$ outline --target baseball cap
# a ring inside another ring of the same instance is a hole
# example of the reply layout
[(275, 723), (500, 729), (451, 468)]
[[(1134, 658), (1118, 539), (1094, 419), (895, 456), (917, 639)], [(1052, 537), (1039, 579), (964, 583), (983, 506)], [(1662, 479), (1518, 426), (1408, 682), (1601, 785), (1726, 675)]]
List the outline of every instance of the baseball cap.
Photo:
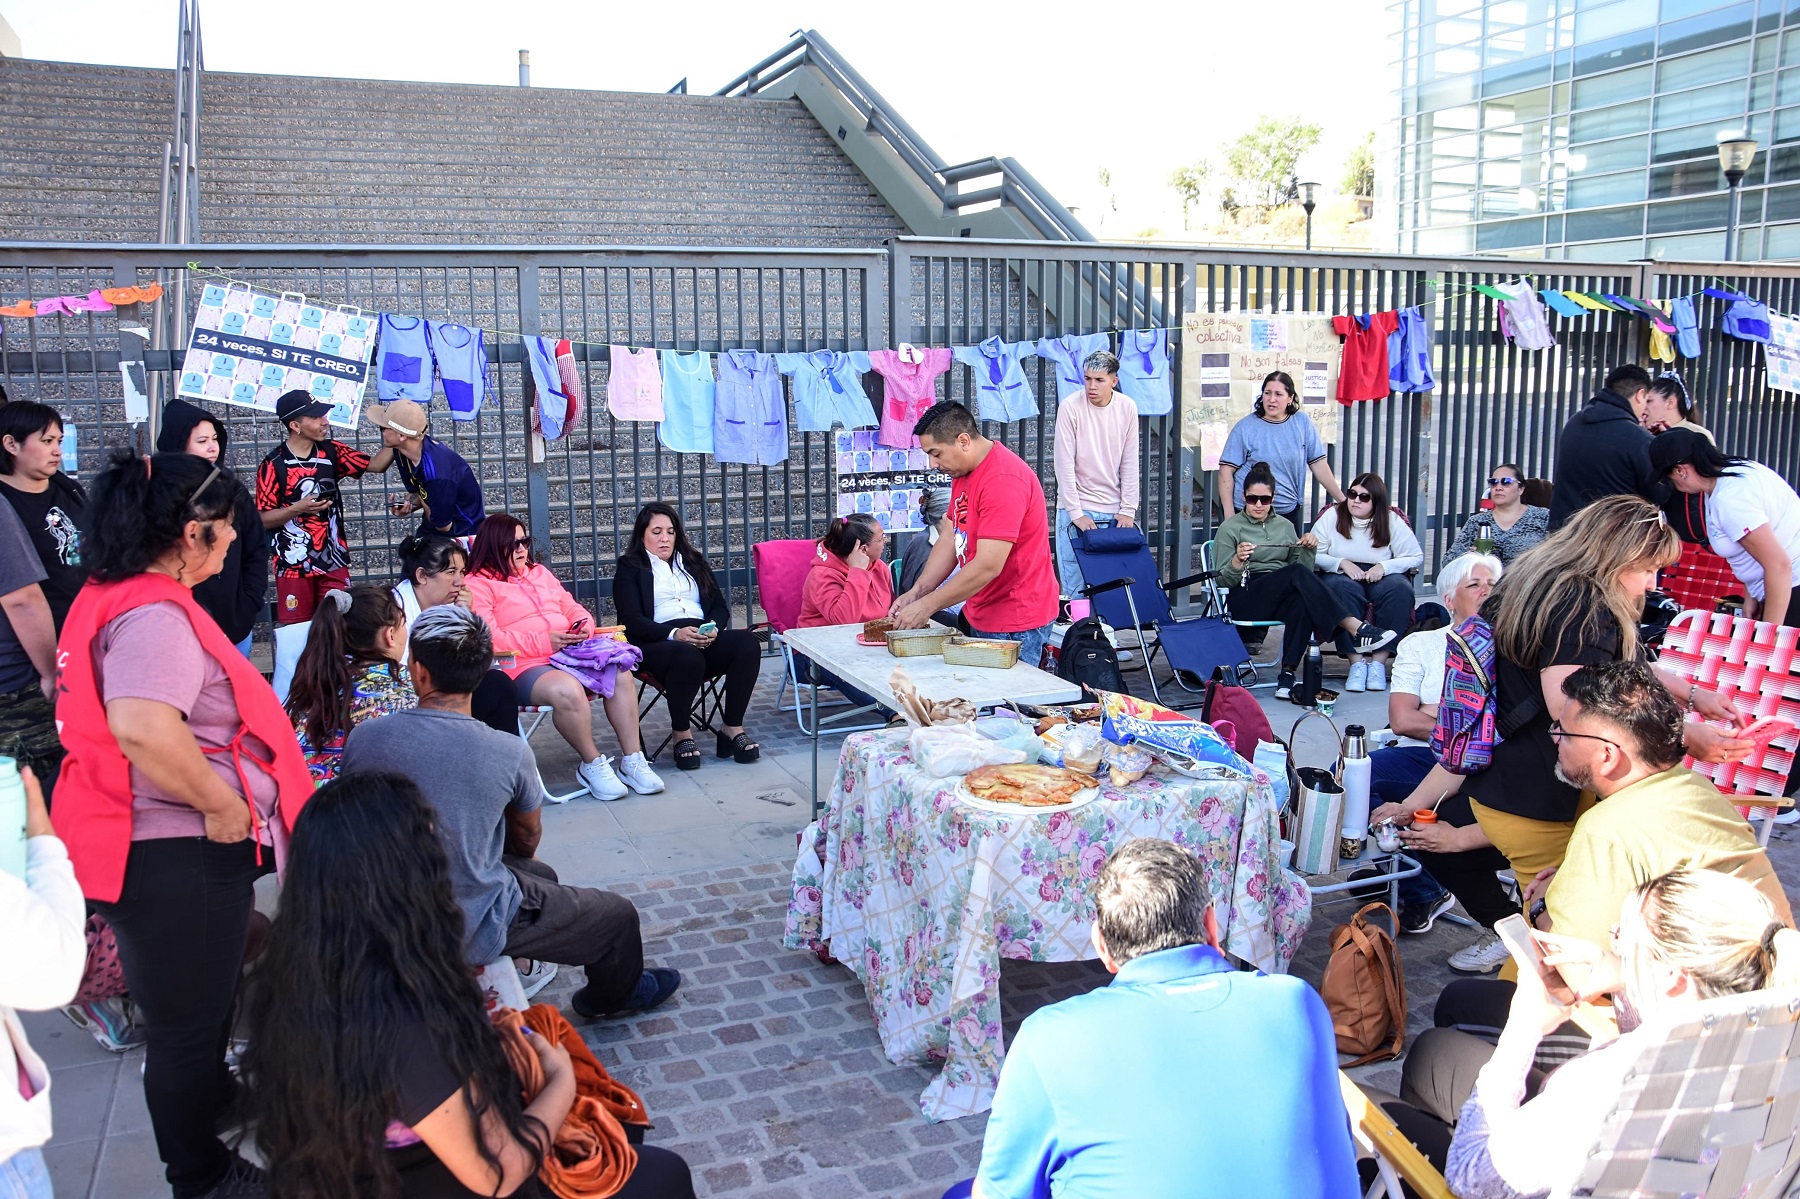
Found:
[(428, 428), (429, 418), (424, 408), (415, 402), (403, 399), (384, 404), (369, 405), (365, 410), (365, 418), (376, 427), (390, 429), (408, 437), (424, 435)]
[(1659, 476), (1666, 476), (1678, 465), (1692, 461), (1696, 447), (1702, 440), (1701, 435), (1685, 428), (1673, 428), (1652, 438), (1649, 455), (1655, 473)]
[(294, 389), (285, 393), (278, 399), (275, 410), (276, 418), (283, 423), (308, 416), (320, 416), (329, 414), (334, 408), (333, 404), (316, 400), (306, 390)]

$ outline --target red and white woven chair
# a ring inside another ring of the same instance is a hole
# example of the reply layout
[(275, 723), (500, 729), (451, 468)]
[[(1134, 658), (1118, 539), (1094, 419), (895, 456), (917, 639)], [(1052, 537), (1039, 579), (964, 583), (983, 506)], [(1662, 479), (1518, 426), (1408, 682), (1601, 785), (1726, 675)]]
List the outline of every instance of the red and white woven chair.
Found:
[(1723, 597), (1734, 594), (1743, 595), (1743, 585), (1736, 578), (1725, 559), (1706, 546), (1683, 541), (1681, 558), (1662, 572), (1659, 582), (1659, 589), (1671, 596), (1685, 612), (1689, 610), (1712, 611)]
[[(1800, 629), (1723, 613), (1686, 610), (1669, 625), (1658, 662), (1730, 700), (1738, 710), (1754, 718), (1775, 716), (1800, 725)], [(1800, 728), (1773, 739), (1766, 748), (1740, 763), (1712, 764), (1688, 759), (1686, 764), (1710, 779), (1728, 797), (1769, 797), (1763, 802), (1739, 802), (1753, 822), (1761, 822), (1760, 839), (1766, 844), (1778, 809), (1792, 807), (1792, 800), (1782, 796), (1800, 744)]]

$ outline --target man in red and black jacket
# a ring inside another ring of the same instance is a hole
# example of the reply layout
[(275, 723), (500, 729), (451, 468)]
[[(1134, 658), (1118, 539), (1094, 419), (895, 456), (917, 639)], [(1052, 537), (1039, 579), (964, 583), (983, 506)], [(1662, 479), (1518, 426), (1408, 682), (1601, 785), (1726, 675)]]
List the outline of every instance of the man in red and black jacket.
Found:
[(269, 529), (277, 591), (277, 625), (310, 622), (319, 600), (331, 589), (348, 587), (350, 557), (340, 517), (338, 484), (371, 471), (381, 472), (391, 464), (394, 451), (386, 447), (373, 457), (330, 437), (331, 404), (314, 400), (306, 391), (296, 389), (280, 396), (275, 413), (288, 435), (265, 456), (257, 470), (256, 500), (265, 528)]

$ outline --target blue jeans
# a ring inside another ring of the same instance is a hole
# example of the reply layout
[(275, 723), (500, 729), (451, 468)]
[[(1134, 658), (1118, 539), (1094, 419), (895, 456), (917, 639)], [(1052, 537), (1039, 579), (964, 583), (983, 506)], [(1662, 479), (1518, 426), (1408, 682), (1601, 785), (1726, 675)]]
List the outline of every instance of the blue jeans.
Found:
[[(1076, 532), (1069, 514), (1066, 510), (1059, 507), (1056, 514), (1055, 543), (1059, 577), (1063, 594), (1067, 597), (1076, 598), (1086, 583), (1074, 553), (1073, 536)], [(1116, 521), (1116, 513), (1086, 510), (1084, 514), (1097, 522), (1110, 523)]]
[(971, 635), (978, 638), (1016, 641), (1022, 644), (1019, 663), (1035, 667), (1039, 667), (1055, 622), (1051, 622), (1039, 628), (1015, 632), (985, 632), (970, 626)]
[(0, 1199), (53, 1199), (53, 1191), (50, 1178), (40, 1148), (24, 1149), (0, 1163)]
[[(1428, 775), (1437, 759), (1428, 746), (1395, 746), (1378, 750), (1371, 754), (1371, 801), (1374, 805), (1403, 802)], [(1437, 902), (1448, 891), (1433, 877), (1423, 869), (1418, 875), (1402, 880), (1399, 885), (1400, 900), (1403, 906), (1426, 905)]]

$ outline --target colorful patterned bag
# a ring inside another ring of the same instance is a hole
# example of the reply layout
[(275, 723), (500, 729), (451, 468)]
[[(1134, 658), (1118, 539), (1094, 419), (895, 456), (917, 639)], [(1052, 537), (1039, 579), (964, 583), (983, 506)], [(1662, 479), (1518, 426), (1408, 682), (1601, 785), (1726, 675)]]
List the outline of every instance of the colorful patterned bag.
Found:
[(1454, 774), (1467, 775), (1486, 769), (1492, 761), (1493, 748), (1500, 740), (1496, 719), (1497, 699), (1495, 679), (1496, 653), (1493, 627), (1482, 616), (1474, 615), (1448, 634), (1443, 691), (1430, 744), (1439, 764)]

